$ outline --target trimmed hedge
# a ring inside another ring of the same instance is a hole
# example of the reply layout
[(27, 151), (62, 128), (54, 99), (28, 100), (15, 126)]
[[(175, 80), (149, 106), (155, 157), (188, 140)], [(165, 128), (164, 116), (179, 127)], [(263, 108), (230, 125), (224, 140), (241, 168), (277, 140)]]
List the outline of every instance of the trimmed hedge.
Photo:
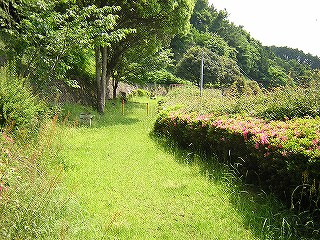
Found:
[(207, 155), (214, 154), (224, 161), (235, 166), (246, 182), (256, 184), (266, 190), (270, 190), (288, 203), (301, 207), (313, 209), (318, 208), (320, 176), (320, 118), (310, 119), (294, 119), (287, 121), (268, 121), (256, 118), (248, 117), (236, 117), (230, 118), (226, 116), (217, 117), (212, 115), (204, 115), (200, 116), (183, 114), (176, 112), (162, 113), (155, 122), (154, 129), (155, 133), (169, 137), (183, 147), (202, 152)]

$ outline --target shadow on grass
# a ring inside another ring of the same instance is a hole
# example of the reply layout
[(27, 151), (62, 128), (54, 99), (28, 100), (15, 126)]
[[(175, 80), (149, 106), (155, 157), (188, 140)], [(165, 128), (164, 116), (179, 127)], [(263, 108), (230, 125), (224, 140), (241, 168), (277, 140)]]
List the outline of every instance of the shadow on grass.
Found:
[(163, 150), (173, 155), (178, 163), (189, 165), (198, 164), (201, 174), (205, 176), (211, 181), (222, 183), (226, 186), (227, 190), (231, 196), (229, 200), (230, 202), (243, 218), (243, 225), (252, 232), (257, 239), (298, 239), (308, 239), (313, 240), (320, 239), (320, 234), (319, 227), (316, 227), (309, 213), (303, 213), (297, 214), (289, 209), (280, 201), (275, 198), (272, 194), (268, 194), (256, 187), (244, 184), (239, 176), (235, 167), (225, 163), (221, 163), (216, 156), (207, 156), (191, 149), (182, 149), (175, 143), (163, 137), (156, 136), (151, 133), (150, 136)]

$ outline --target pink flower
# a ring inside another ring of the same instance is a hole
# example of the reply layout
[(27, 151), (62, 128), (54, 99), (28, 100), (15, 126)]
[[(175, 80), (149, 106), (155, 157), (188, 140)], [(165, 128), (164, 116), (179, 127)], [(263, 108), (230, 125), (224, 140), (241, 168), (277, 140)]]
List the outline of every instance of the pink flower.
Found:
[(222, 120), (218, 120), (216, 123), (218, 127), (219, 126), (222, 124)]
[(264, 135), (261, 135), (260, 140), (261, 140), (261, 144), (264, 145), (269, 143), (268, 138), (268, 136), (266, 134), (262, 134)]
[(295, 130), (294, 131), (295, 136), (299, 137), (301, 133), (299, 131)]
[(257, 149), (259, 149), (259, 142), (256, 142), (255, 147)]
[(204, 115), (201, 115), (197, 117), (196, 120), (201, 121), (205, 120), (204, 121), (208, 120), (208, 118)]
[(312, 142), (313, 145), (318, 145), (318, 141), (319, 143), (318, 139), (314, 139)]
[(248, 140), (248, 130), (245, 130), (243, 131), (244, 141), (246, 141)]

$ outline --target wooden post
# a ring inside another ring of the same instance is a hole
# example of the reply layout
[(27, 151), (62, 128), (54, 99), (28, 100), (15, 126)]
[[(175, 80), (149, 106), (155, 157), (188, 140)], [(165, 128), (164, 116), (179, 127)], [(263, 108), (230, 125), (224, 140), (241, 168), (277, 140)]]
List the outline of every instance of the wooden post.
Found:
[(147, 113), (148, 116), (149, 114), (149, 103), (146, 103)]

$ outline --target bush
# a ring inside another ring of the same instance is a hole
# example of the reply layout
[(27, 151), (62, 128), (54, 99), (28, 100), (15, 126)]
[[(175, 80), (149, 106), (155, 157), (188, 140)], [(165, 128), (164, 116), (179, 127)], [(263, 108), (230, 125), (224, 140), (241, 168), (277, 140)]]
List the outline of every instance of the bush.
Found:
[(148, 82), (160, 84), (175, 84), (184, 83), (185, 81), (180, 78), (177, 77), (168, 71), (166, 70), (159, 70), (157, 71), (149, 72), (147, 75)]
[[(302, 118), (313, 118), (320, 115), (320, 87), (316, 85), (307, 88), (297, 87), (282, 87), (276, 88), (271, 91), (262, 92), (255, 88), (250, 89), (250, 95), (247, 91), (241, 92), (242, 87), (235, 84), (228, 89), (223, 90), (213, 89), (205, 89), (203, 93), (203, 97), (199, 97), (199, 89), (195, 87), (181, 88), (177, 88), (171, 91), (167, 96), (167, 102), (162, 105), (166, 108), (176, 105), (182, 105), (182, 111), (188, 113), (196, 112), (200, 114), (213, 114), (217, 116), (226, 114), (256, 117), (268, 120), (281, 120), (292, 119), (297, 117)], [(239, 86), (240, 90), (236, 90)], [(249, 84), (250, 82), (245, 83)]]
[(40, 125), (40, 120), (44, 113), (46, 108), (44, 104), (39, 101), (36, 97), (32, 95), (31, 89), (27, 87), (27, 83), (19, 80), (16, 78), (7, 74), (4, 69), (0, 69), (0, 127), (4, 128), (8, 131), (14, 131), (19, 129), (20, 132), (25, 131), (32, 131), (37, 129)]
[(148, 91), (143, 89), (139, 89), (141, 88), (134, 90), (131, 94), (134, 96), (143, 97), (147, 97), (151, 95), (152, 94)]
[(319, 202), (320, 192), (319, 186), (320, 180), (320, 118), (312, 119), (295, 119), (287, 122), (277, 121), (268, 122), (257, 118), (243, 117), (231, 118), (226, 116), (218, 117), (213, 117), (209, 115), (202, 115), (200, 116), (174, 113), (164, 114), (163, 112), (157, 120), (154, 127), (154, 131), (159, 134), (169, 137), (180, 144), (183, 147), (203, 152), (208, 155), (216, 154), (223, 160), (237, 167), (237, 169), (248, 182), (258, 184), (266, 190), (270, 190), (283, 199), (288, 203), (297, 204), (301, 207), (316, 208)]

